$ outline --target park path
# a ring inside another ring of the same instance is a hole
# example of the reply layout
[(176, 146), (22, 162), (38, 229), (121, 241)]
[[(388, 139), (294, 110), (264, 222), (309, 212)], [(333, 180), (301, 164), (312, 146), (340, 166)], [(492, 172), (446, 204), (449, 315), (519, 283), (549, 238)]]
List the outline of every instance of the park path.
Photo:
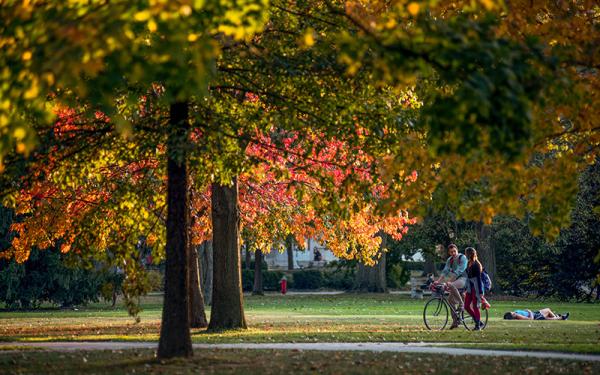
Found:
[[(239, 349), (262, 350), (304, 350), (327, 351), (357, 351), (390, 352), (425, 354), (436, 354), (457, 355), (527, 357), (551, 359), (577, 360), (586, 361), (600, 361), (600, 355), (534, 351), (520, 351), (498, 350), (476, 349), (448, 347), (451, 343), (367, 343), (246, 343), (224, 344), (193, 344), (194, 349)], [(151, 342), (6, 342), (0, 344), (0, 354), (13, 352), (20, 348), (41, 349), (58, 351), (101, 350), (152, 349), (157, 349), (157, 343)]]

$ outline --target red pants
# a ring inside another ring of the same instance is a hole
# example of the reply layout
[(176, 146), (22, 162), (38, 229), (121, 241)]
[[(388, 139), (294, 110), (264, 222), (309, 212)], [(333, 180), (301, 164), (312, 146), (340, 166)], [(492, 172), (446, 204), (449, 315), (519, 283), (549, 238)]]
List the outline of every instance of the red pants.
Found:
[(476, 322), (480, 321), (480, 311), (478, 307), (477, 306), (477, 300), (476, 296), (474, 292), (470, 292), (472, 293), (466, 293), (465, 302), (465, 310), (473, 317)]

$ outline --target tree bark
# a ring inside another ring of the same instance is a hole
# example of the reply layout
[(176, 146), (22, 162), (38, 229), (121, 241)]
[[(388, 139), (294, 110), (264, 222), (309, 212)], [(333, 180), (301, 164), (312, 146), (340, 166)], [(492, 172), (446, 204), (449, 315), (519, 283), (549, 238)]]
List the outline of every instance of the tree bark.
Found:
[(185, 143), (187, 138), (188, 120), (188, 102), (178, 102), (170, 105), (170, 112), (169, 133), (167, 143), (167, 175), (168, 179), (167, 196), (166, 251), (165, 286), (161, 328), (157, 356), (161, 358), (182, 357), (189, 357), (193, 355), (189, 326), (188, 295), (188, 285), (189, 281), (188, 272), (189, 231), (188, 174), (186, 162), (187, 157)]
[(264, 295), (263, 280), (262, 266), (263, 260), (263, 255), (262, 251), (257, 249), (255, 252), (255, 266), (253, 290), (252, 295)]
[(238, 191), (237, 178), (234, 178), (231, 186), (225, 186), (216, 184), (212, 184), (212, 197), (213, 247), (214, 252), (213, 257), (214, 270), (213, 277), (213, 296), (209, 331), (216, 331), (230, 329), (247, 328), (243, 307), (243, 299), (241, 279), (241, 268), (239, 238), (239, 224)]
[(435, 263), (436, 256), (431, 254), (425, 253), (423, 253), (424, 257), (424, 270), (425, 274), (432, 274), (435, 276), (437, 276), (439, 272), (436, 268)]
[(189, 297), (190, 301), (189, 304), (190, 326), (192, 328), (204, 328), (208, 326), (204, 305), (204, 300), (200, 282), (201, 278), (202, 270), (198, 263), (199, 259), (197, 250), (193, 246), (190, 250), (189, 263)]
[(294, 268), (294, 252), (293, 254), (294, 246), (294, 241), (293, 236), (289, 235), (286, 242), (287, 248), (288, 270), (293, 270)]
[(492, 227), (481, 222), (478, 222), (476, 227), (477, 231), (478, 244), (477, 251), (479, 260), (488, 273), (492, 281), (492, 290), (497, 293), (501, 291), (496, 277), (497, 272), (495, 250), (492, 245)]
[(247, 270), (251, 270), (251, 254), (249, 249), (247, 245), (245, 247), (245, 269)]
[(388, 293), (386, 278), (386, 254), (384, 250), (385, 246), (385, 237), (383, 237), (380, 248), (381, 256), (377, 264), (373, 266), (368, 266), (358, 262), (355, 280), (354, 290), (359, 292)]
[(204, 298), (205, 304), (212, 305), (213, 275), (213, 256), (212, 241), (205, 241), (201, 246), (201, 267), (200, 267), (202, 271), (201, 276), (201, 282)]

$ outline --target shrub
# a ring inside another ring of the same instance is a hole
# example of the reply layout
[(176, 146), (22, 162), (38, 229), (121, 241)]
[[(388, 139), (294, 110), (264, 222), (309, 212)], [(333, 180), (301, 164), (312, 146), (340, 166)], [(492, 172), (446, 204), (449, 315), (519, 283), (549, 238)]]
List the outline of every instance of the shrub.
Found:
[(14, 261), (0, 260), (0, 302), (5, 303), (8, 308), (37, 308), (44, 302), (66, 306), (80, 305), (92, 301), (97, 302), (101, 294), (101, 287), (110, 281), (110, 273), (104, 269), (88, 269), (76, 267), (72, 268), (66, 265), (69, 254), (61, 254), (57, 249), (50, 249), (42, 251), (33, 249), (28, 260), (24, 264), (19, 264)]
[(263, 284), (264, 290), (276, 291), (280, 289), (279, 283), (284, 274), (282, 272), (278, 271), (268, 271), (264, 272), (263, 270)]
[(330, 271), (323, 271), (324, 281), (324, 287), (333, 289), (346, 290), (351, 290), (354, 284), (355, 278), (355, 267), (351, 268), (342, 268)]
[(400, 288), (404, 287), (410, 278), (410, 269), (403, 267), (403, 264), (393, 264), (390, 268), (386, 275), (386, 279), (388, 287), (393, 288)]
[[(263, 289), (266, 291), (274, 291), (279, 290), (279, 282), (283, 276), (283, 273), (278, 271), (269, 271), (263, 270)], [(254, 280), (254, 270), (250, 270), (242, 269), (242, 285), (243, 291), (249, 292), (253, 290)]]
[(254, 271), (252, 270), (242, 269), (242, 287), (243, 291), (247, 292), (252, 291), (253, 287), (254, 279)]
[(149, 289), (151, 291), (163, 291), (164, 289), (164, 277), (162, 273), (160, 271), (156, 270), (148, 270), (147, 273), (147, 277)]
[(324, 281), (323, 273), (318, 270), (302, 270), (293, 273), (293, 282), (291, 286), (296, 289), (317, 289), (323, 287)]
[(421, 261), (404, 261), (403, 264), (403, 268), (407, 270), (408, 271), (423, 271), (425, 268), (425, 262)]

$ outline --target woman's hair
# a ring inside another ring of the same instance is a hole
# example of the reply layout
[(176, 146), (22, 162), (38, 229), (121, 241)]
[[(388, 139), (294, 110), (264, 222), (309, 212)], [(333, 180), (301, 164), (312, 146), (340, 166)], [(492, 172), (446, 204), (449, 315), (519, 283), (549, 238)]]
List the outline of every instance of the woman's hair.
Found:
[(477, 251), (473, 248), (471, 247), (467, 247), (465, 250), (465, 254), (469, 260), (470, 261), (475, 262), (473, 261), (478, 261)]
[(508, 312), (504, 314), (504, 319), (507, 320), (512, 320), (513, 318), (512, 312)]
[(480, 271), (484, 268), (478, 259), (477, 252), (474, 248), (468, 246), (465, 250), (465, 254), (468, 260), (468, 265), (470, 266), (474, 264), (477, 264)]

